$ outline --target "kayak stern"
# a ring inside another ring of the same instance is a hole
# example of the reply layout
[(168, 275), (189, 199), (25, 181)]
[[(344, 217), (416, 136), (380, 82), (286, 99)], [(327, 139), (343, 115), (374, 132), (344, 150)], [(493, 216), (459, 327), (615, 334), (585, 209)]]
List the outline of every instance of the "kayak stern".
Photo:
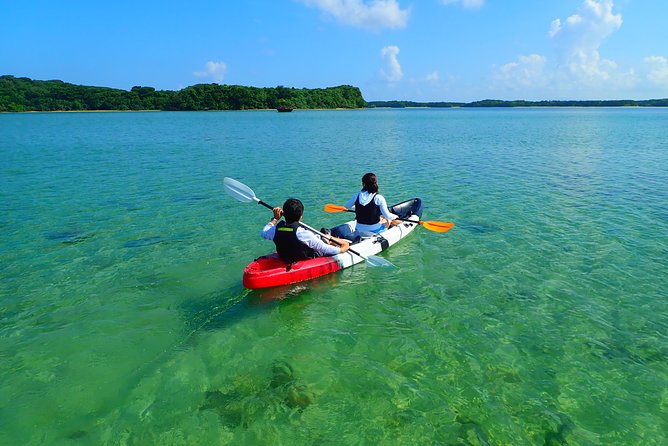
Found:
[(308, 280), (340, 270), (341, 266), (334, 257), (319, 257), (297, 262), (292, 264), (288, 264), (280, 259), (276, 252), (259, 258), (252, 262), (245, 268), (243, 276), (243, 286), (250, 289), (257, 289), (285, 285)]

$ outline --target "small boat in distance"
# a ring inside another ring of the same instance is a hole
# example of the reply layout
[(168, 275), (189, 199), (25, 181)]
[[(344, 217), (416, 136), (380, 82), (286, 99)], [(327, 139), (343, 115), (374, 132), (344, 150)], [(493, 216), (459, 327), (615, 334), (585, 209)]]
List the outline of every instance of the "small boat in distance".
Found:
[(292, 112), (293, 110), (293, 108), (289, 107), (276, 107), (276, 110), (279, 112)]

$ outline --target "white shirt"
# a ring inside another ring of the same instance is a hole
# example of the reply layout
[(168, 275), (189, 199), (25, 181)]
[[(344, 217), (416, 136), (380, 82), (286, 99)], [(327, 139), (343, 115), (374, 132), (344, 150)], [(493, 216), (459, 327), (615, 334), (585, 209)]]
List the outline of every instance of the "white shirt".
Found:
[[(328, 256), (339, 254), (341, 251), (338, 246), (330, 245), (322, 241), (322, 239), (311, 231), (307, 230), (300, 226), (297, 228), (296, 235), (297, 239), (309, 247)], [(273, 241), (276, 231), (276, 224), (268, 223), (261, 231), (261, 236), (266, 239)]]
[[(387, 205), (386, 200), (382, 195), (375, 193), (371, 193), (367, 191), (361, 191), (353, 195), (350, 200), (346, 203), (345, 207), (349, 209), (353, 209), (358, 197), (359, 197), (359, 201), (362, 206), (366, 206), (373, 199), (374, 203), (380, 207), (381, 215), (388, 220), (392, 220), (398, 217), (390, 212)], [(375, 232), (384, 227), (383, 223), (380, 223), (369, 225), (358, 223), (356, 225), (356, 231), (368, 231)]]

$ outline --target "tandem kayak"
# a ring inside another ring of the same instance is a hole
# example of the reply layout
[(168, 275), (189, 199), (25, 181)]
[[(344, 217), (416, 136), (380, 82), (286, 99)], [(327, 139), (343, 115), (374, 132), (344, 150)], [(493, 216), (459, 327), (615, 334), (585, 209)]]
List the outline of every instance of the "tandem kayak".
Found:
[[(275, 252), (258, 258), (252, 262), (245, 268), (243, 276), (243, 286), (250, 289), (258, 289), (286, 285), (303, 281), (326, 275), (364, 261), (365, 259), (348, 250), (347, 252), (331, 256), (313, 258), (289, 264), (281, 260)], [(397, 215), (403, 222), (379, 234), (364, 239), (351, 245), (352, 249), (365, 257), (374, 255), (388, 248), (404, 238), (414, 230), (420, 220), (423, 208), (422, 201), (418, 198), (414, 198), (389, 207), (390, 212)], [(348, 225), (349, 229), (354, 230), (355, 221), (353, 220), (340, 226)]]

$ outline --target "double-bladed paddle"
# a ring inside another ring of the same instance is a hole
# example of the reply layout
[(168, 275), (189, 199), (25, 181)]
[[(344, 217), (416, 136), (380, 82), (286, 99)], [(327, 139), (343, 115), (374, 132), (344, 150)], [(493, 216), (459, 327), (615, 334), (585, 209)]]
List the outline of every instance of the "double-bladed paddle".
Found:
[[(422, 226), (429, 230), (442, 233), (450, 230), (455, 224), (452, 222), (430, 221), (418, 221), (402, 218), (395, 218), (398, 220), (410, 222), (417, 223)], [(324, 208), (325, 212), (356, 212), (353, 210), (347, 209), (346, 207), (333, 204), (326, 204)]]
[[(240, 182), (228, 177), (224, 177), (224, 186), (227, 193), (236, 199), (241, 202), (255, 202), (268, 208), (273, 210), (272, 206), (258, 199), (252, 189)], [(347, 250), (365, 260), (369, 266), (378, 267), (378, 266), (395, 267), (392, 263), (378, 256), (365, 256), (350, 248)], [(328, 236), (302, 222), (299, 222), (302, 227), (330, 240), (335, 243), (340, 244)]]

